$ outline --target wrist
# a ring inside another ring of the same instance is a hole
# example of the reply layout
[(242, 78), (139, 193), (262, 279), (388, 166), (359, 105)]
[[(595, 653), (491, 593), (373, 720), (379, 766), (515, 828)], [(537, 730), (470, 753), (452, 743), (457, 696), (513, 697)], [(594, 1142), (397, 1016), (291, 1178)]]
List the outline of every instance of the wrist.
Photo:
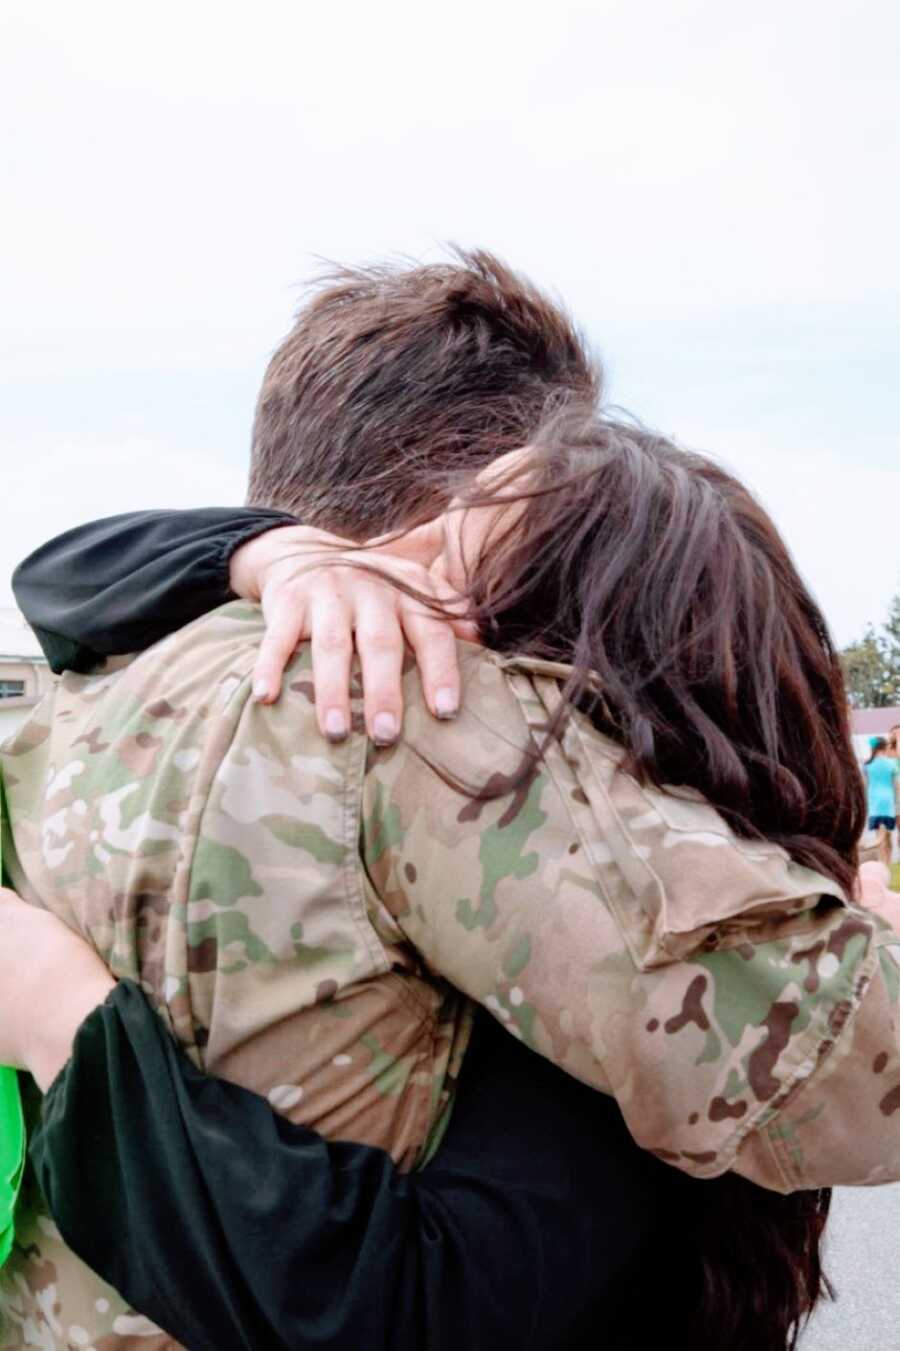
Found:
[(290, 554), (315, 553), (322, 550), (323, 540), (332, 538), (315, 528), (299, 525), (285, 525), (271, 528), (240, 545), (232, 554), (229, 563), (229, 584), (232, 591), (241, 598), (254, 601), (260, 600), (267, 568)]

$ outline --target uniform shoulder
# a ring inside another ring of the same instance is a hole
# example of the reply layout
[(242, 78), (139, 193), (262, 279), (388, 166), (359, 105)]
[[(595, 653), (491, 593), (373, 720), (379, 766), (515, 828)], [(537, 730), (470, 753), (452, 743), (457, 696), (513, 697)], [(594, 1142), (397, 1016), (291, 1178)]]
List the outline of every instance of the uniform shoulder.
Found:
[(472, 644), (460, 642), (458, 648), (461, 682), (461, 705), (457, 717), (451, 720), (439, 720), (432, 715), (426, 703), (418, 668), (410, 657), (403, 679), (404, 711), (401, 743), (432, 764), (441, 766), (466, 783), (480, 785), (496, 771), (509, 772), (521, 765), (523, 753), (529, 745), (529, 728), (504, 660), (495, 653)]
[(64, 675), (61, 686), (73, 695), (84, 695), (92, 699), (106, 693), (136, 698), (150, 697), (154, 688), (158, 688), (160, 698), (184, 698), (203, 689), (235, 690), (250, 678), (265, 626), (260, 607), (239, 600), (226, 604), (168, 635), (146, 649), (127, 658), (109, 658), (103, 668), (89, 676)]
[(250, 602), (238, 600), (226, 603), (166, 636), (135, 658), (153, 660), (159, 656), (230, 645), (236, 648), (251, 650), (258, 646), (265, 632), (265, 623), (260, 606)]

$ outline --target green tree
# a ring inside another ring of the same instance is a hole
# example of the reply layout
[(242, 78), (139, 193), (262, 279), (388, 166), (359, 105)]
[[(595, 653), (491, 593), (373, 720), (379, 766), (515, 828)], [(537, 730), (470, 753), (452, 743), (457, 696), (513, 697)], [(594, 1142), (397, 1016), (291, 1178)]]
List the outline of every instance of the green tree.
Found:
[(842, 650), (841, 659), (851, 705), (858, 708), (867, 707), (874, 708), (900, 705), (900, 592), (890, 602), (887, 619), (880, 632), (869, 624), (862, 638)]

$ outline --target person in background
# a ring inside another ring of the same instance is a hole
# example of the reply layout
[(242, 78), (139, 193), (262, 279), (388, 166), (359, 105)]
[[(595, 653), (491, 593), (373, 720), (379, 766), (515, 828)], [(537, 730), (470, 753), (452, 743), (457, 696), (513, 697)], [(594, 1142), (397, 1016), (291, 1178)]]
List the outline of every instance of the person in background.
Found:
[(867, 788), (867, 815), (869, 831), (877, 832), (878, 838), (877, 847), (880, 862), (890, 869), (897, 818), (897, 791), (900, 780), (900, 763), (891, 753), (891, 747), (887, 738), (878, 737), (874, 739), (868, 759), (863, 767)]
[(895, 724), (889, 731), (887, 740), (888, 742), (889, 754), (896, 759), (900, 759), (900, 724)]
[[(895, 724), (889, 731), (887, 740), (888, 740), (889, 755), (900, 763), (900, 724)], [(899, 777), (895, 790), (895, 814), (900, 821), (900, 779)], [(897, 840), (895, 836), (895, 847)]]

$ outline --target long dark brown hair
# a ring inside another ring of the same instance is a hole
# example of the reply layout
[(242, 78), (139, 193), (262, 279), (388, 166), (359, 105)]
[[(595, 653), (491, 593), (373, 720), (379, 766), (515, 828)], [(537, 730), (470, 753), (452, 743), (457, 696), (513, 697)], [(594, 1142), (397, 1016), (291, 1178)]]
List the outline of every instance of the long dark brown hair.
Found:
[[(459, 511), (506, 503), (469, 569), (468, 595), (484, 644), (496, 650), (542, 657), (572, 665), (563, 707), (578, 707), (625, 749), (623, 768), (643, 783), (698, 789), (740, 835), (777, 841), (794, 860), (818, 870), (851, 895), (866, 804), (852, 747), (842, 673), (826, 624), (769, 516), (744, 486), (715, 463), (623, 419), (572, 410), (549, 421), (519, 463), (490, 482), (458, 489)], [(691, 1347), (752, 1351), (792, 1348), (817, 1299), (831, 1290), (821, 1268), (820, 1247), (831, 1195), (825, 1190), (779, 1196), (731, 1174), (695, 1187), (695, 1208), (684, 1224), (696, 1239), (694, 1271), (683, 1271), (692, 1316)]]
[(581, 708), (625, 749), (624, 770), (642, 782), (696, 789), (720, 811), (739, 835), (776, 841), (798, 862), (822, 872), (850, 896), (857, 864), (857, 843), (865, 822), (865, 797), (851, 742), (848, 705), (841, 670), (824, 618), (801, 578), (773, 522), (745, 486), (707, 457), (680, 449), (667, 439), (626, 421), (570, 412), (552, 419), (510, 471), (497, 475), (489, 490), (462, 488), (459, 510), (507, 502), (515, 505), (496, 519), (469, 571), (469, 601), (484, 644), (496, 650), (542, 657), (572, 665), (564, 700)]

